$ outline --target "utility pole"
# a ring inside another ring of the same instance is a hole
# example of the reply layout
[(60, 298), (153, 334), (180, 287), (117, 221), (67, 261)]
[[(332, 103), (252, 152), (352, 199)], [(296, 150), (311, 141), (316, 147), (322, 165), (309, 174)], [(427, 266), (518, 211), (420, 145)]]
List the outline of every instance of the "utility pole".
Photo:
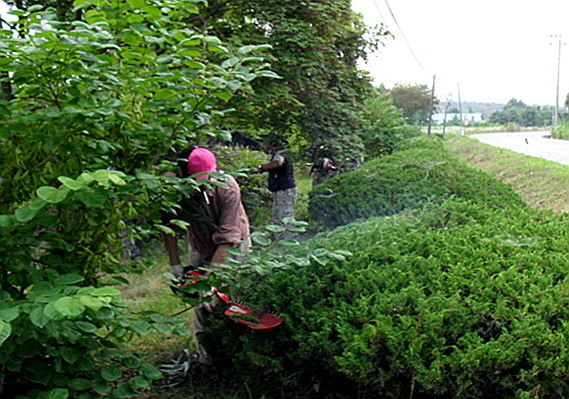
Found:
[(446, 127), (447, 115), (450, 103), (448, 99), (447, 100), (445, 104), (444, 115), (443, 124), (442, 137), (444, 138)]
[(462, 111), (462, 107), (460, 90), (460, 86), (461, 85), (457, 84), (458, 94), (459, 109), (460, 121), (461, 131), (461, 135), (465, 135)]
[(559, 118), (559, 94), (560, 72), (561, 49), (562, 41), (562, 35), (560, 34), (558, 35), (554, 35), (551, 37), (557, 37), (558, 39), (558, 49), (557, 66), (557, 70), (556, 93), (556, 99), (554, 112), (553, 119), (553, 124), (554, 126), (558, 124)]
[(436, 76), (435, 74), (433, 77), (433, 81), (431, 95), (430, 103), (429, 116), (428, 133), (428, 137), (432, 136), (431, 135), (432, 120), (434, 104), (435, 81)]

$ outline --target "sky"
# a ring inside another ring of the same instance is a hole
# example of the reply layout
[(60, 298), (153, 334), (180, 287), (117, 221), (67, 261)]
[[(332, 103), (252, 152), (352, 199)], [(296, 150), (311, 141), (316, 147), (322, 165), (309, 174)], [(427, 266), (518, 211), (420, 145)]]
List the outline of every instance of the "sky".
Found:
[(361, 68), (369, 71), (376, 85), (382, 84), (389, 88), (396, 84), (423, 84), (432, 89), (434, 79), (435, 94), (439, 100), (446, 101), (505, 103), (514, 98), (528, 105), (555, 105), (557, 97), (557, 82), (559, 81), (559, 105), (563, 106), (569, 90), (569, 0), (352, 0), (352, 9), (363, 15), (365, 22), (369, 27), (383, 22), (395, 37), (386, 41), (385, 46), (369, 56), (368, 64), (362, 64)]

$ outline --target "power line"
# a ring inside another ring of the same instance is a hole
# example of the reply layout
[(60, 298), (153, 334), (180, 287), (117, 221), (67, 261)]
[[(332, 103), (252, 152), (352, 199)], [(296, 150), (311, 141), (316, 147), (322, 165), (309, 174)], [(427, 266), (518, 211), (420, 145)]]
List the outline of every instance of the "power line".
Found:
[(377, 11), (381, 18), (384, 22), (385, 23), (387, 23), (387, 21), (385, 17), (383, 15), (376, 1), (377, 0), (373, 0), (373, 2)]
[[(405, 42), (407, 47), (420, 67), (424, 70), (426, 71), (426, 70), (420, 61), (411, 47), (397, 20), (389, 4), (388, 0), (384, 0), (391, 15), (399, 31)], [(376, 6), (377, 8), (377, 3)]]

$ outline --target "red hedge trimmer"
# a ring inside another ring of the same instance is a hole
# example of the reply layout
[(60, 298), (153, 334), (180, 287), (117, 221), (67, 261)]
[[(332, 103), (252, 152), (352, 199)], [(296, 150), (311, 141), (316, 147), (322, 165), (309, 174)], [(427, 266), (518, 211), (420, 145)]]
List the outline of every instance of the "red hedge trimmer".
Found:
[[(239, 301), (231, 300), (228, 295), (221, 293), (215, 286), (212, 293), (217, 296), (226, 307), (224, 314), (231, 319), (252, 329), (259, 330), (275, 328), (284, 322), (285, 319), (276, 312), (267, 311), (262, 313), (257, 313), (248, 305)], [(188, 290), (188, 287), (202, 283), (206, 276), (200, 273), (193, 266), (185, 266), (182, 278), (173, 282), (172, 291), (177, 295), (197, 299), (199, 298), (199, 293), (196, 289)]]

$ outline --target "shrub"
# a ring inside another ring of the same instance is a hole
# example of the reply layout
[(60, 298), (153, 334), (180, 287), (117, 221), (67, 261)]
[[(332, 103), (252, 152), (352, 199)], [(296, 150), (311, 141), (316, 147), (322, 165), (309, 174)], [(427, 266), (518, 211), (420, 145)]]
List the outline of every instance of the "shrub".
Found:
[(553, 127), (551, 131), (551, 136), (555, 138), (561, 139), (565, 139), (565, 140), (569, 138), (569, 122), (565, 121), (562, 121)]
[(214, 318), (210, 322), (219, 324), (212, 337), (227, 375), (238, 374), (241, 381), (256, 386), (256, 381), (272, 381), (274, 387), (298, 394), (301, 384), (311, 387), (311, 392), (303, 392), (303, 397), (352, 397), (357, 389), (358, 397), (415, 398), (564, 397), (569, 396), (568, 351), (569, 281), (566, 275), (568, 235), (566, 217), (557, 217), (525, 207), (489, 207), (480, 202), (451, 199), (440, 205), (431, 204), (420, 210), (357, 222), (316, 237), (303, 250), (319, 247), (331, 250), (348, 247), (354, 254), (348, 260), (321, 264), (315, 262), (305, 267), (277, 273), (257, 282), (255, 289), (244, 290), (241, 294), (253, 303), (275, 307), (285, 314), (286, 323), (274, 331), (249, 331)]
[(230, 53), (217, 38), (193, 32), (186, 21), (200, 10), (196, 2), (172, 10), (172, 0), (124, 1), (97, 0), (75, 0), (74, 6), (84, 11), (82, 21), (58, 22), (52, 8), (40, 13), (41, 6), (29, 7), (27, 12), (15, 10), (18, 19), (13, 31), (0, 29), (2, 69), (0, 84), (7, 95), (0, 97), (0, 161), (0, 260), (0, 396), (4, 398), (131, 397), (150, 387), (150, 381), (162, 375), (138, 354), (125, 352), (123, 344), (133, 335), (144, 335), (154, 329), (166, 334), (190, 335), (182, 321), (152, 312), (129, 315), (115, 285), (126, 281), (120, 277), (136, 268), (119, 260), (122, 245), (118, 232), (125, 229), (124, 221), (144, 214), (149, 223), (141, 228), (147, 237), (172, 229), (159, 225), (161, 212), (173, 209), (184, 195), (194, 194), (201, 183), (160, 176), (170, 168), (166, 162), (158, 166), (154, 163), (173, 147), (210, 136), (225, 136), (209, 124), (225, 112), (227, 99), (257, 77), (275, 75), (261, 69), (262, 58), (247, 56), (267, 46), (247, 46)]
[(311, 192), (309, 209), (312, 218), (328, 228), (346, 224), (361, 218), (394, 214), (406, 209), (420, 207), (432, 202), (440, 202), (451, 196), (475, 200), (490, 206), (505, 204), (512, 206), (522, 205), (524, 201), (507, 186), (484, 173), (468, 167), (449, 155), (438, 141), (425, 139), (421, 140), (416, 139), (405, 145), (411, 147), (385, 157), (371, 160), (358, 170), (338, 176), (317, 187)]

